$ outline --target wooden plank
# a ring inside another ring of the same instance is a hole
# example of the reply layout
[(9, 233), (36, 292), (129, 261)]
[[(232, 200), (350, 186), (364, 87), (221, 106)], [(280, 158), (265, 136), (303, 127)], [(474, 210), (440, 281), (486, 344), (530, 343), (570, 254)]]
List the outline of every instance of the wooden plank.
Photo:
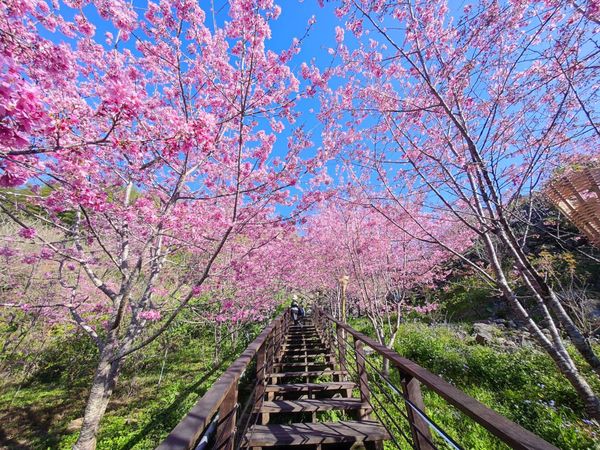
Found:
[(374, 421), (341, 421), (332, 423), (297, 423), (286, 425), (273, 424), (267, 425), (256, 425), (251, 427), (247, 435), (246, 445), (250, 447), (269, 447), (277, 445), (312, 445), (359, 442), (369, 442), (385, 440), (390, 438), (389, 434), (383, 426)]
[(264, 388), (266, 392), (284, 393), (295, 392), (311, 392), (334, 391), (352, 389), (356, 388), (356, 384), (352, 382), (328, 382), (324, 383), (298, 383), (284, 384), (268, 385)]
[(327, 349), (319, 349), (315, 348), (305, 349), (295, 349), (291, 348), (284, 351), (283, 355), (302, 355), (307, 354), (311, 356), (318, 355), (328, 355), (329, 353)]
[(308, 358), (313, 360), (318, 359), (326, 359), (333, 355), (329, 354), (331, 353), (323, 353), (314, 355), (298, 354), (296, 354), (298, 353), (290, 354), (285, 353), (280, 356), (280, 359), (284, 359), (296, 360), (300, 359), (301, 360)]
[(487, 407), (450, 384), (438, 376), (433, 374), (414, 362), (401, 356), (367, 336), (340, 322), (325, 313), (321, 312), (324, 317), (342, 327), (350, 334), (390, 361), (405, 374), (412, 376), (471, 418), (514, 449), (523, 450), (559, 450), (538, 436)]
[(275, 378), (298, 377), (312, 377), (332, 375), (347, 375), (349, 374), (345, 371), (322, 370), (324, 371), (315, 371), (291, 372), (271, 373), (267, 375), (267, 378)]
[(292, 336), (286, 335), (284, 343), (285, 342), (307, 342), (318, 343), (322, 344), (321, 338), (318, 336)]
[(264, 403), (256, 409), (257, 411), (271, 413), (313, 412), (336, 410), (356, 410), (361, 409), (362, 403), (360, 399), (354, 398), (328, 398), (326, 399), (283, 400), (269, 401), (262, 402)]
[(311, 362), (279, 362), (272, 365), (275, 367), (281, 368), (283, 367), (287, 368), (304, 367), (321, 367), (326, 368), (330, 363), (325, 361), (321, 362), (309, 361)]

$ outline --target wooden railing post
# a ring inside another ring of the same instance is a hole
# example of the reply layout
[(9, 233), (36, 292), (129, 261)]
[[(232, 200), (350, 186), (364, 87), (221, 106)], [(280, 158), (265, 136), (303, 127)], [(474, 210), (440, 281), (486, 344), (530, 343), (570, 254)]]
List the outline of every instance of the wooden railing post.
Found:
[[(340, 326), (336, 324), (336, 336), (338, 355), (339, 370), (344, 371), (342, 370), (347, 370), (346, 363), (346, 345), (345, 341), (344, 330)], [(344, 376), (339, 374), (338, 381), (344, 381)]]
[[(260, 350), (257, 357), (257, 368), (262, 358), (264, 368), (262, 379), (259, 375), (257, 382), (259, 383), (257, 387), (256, 397), (257, 405), (262, 403), (262, 398), (265, 394), (266, 377), (273, 372), (273, 364), (275, 356), (275, 342), (277, 329), (275, 327), (270, 337), (266, 340), (261, 352)], [(260, 423), (265, 426), (269, 421), (270, 415), (269, 413), (260, 413)], [(274, 398), (274, 393), (271, 392), (266, 394), (268, 402)], [(269, 382), (274, 383), (274, 379), (271, 378)]]
[[(279, 330), (281, 326), (281, 323), (279, 323), (274, 326), (271, 336), (267, 340), (266, 362), (267, 372), (272, 373), (278, 371), (274, 368), (273, 364), (279, 356), (279, 351), (281, 344), (279, 333)], [(275, 385), (276, 381), (275, 378), (271, 378), (270, 383)]]
[(255, 405), (262, 401), (264, 395), (265, 389), (266, 360), (266, 352), (267, 342), (260, 347), (257, 353), (256, 362), (256, 371), (257, 385), (255, 393), (254, 401)]
[(213, 448), (220, 450), (233, 450), (234, 446), (234, 441), (236, 421), (238, 390), (238, 379), (232, 385), (218, 409), (219, 419), (217, 429), (215, 447)]
[(280, 337), (280, 328), (281, 324), (277, 324), (274, 328), (272, 336), (270, 340), (271, 344), (271, 353), (272, 351), (271, 359), (276, 360), (279, 356)]
[(330, 350), (333, 352), (334, 350), (334, 346), (336, 339), (336, 333), (335, 326), (336, 325), (331, 322), (327, 321), (328, 338)]
[(360, 340), (355, 338), (354, 341), (354, 348), (356, 356), (357, 370), (358, 379), (360, 395), (362, 406), (359, 412), (359, 418), (362, 420), (368, 420), (371, 409), (369, 401), (370, 401), (370, 393), (368, 383), (368, 378), (365, 363), (365, 354), (363, 344)]
[[(408, 419), (410, 426), (415, 450), (433, 450), (434, 448), (431, 443), (432, 439), (431, 431), (427, 423), (413, 408), (407, 401), (406, 406)], [(399, 368), (400, 378), (403, 392), (406, 398), (417, 408), (421, 411), (425, 413), (425, 406), (423, 400), (419, 381), (413, 377), (402, 372)]]

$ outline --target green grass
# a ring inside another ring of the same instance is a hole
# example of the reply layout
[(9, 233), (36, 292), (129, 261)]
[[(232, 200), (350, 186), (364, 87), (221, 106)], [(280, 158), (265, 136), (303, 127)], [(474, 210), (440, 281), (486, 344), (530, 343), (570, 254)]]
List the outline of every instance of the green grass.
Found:
[[(582, 405), (573, 389), (558, 372), (549, 357), (534, 348), (527, 347), (509, 351), (476, 344), (470, 339), (445, 326), (431, 326), (415, 323), (403, 324), (395, 348), (398, 353), (416, 362), (496, 411), (533, 432), (562, 449), (600, 449), (598, 430), (584, 421), (586, 417)], [(435, 393), (427, 389), (422, 390), (427, 411), (434, 421), (464, 448), (481, 449), (508, 449), (486, 430), (467, 417)], [(405, 410), (394, 407), (384, 393), (374, 391), (395, 421), (403, 423), (400, 412)], [(596, 376), (580, 362), (596, 392), (600, 392), (600, 385)], [(356, 321), (355, 326), (368, 334), (372, 331), (366, 322)], [(379, 413), (384, 422), (392, 422), (380, 408)], [(380, 366), (381, 361), (371, 355), (373, 362)], [(402, 400), (398, 397), (395, 404), (402, 405)], [(394, 379), (398, 382), (398, 374), (392, 374)], [(399, 442), (404, 440), (396, 431)], [(389, 448), (395, 448), (394, 444), (388, 443)], [(374, 407), (379, 404), (374, 399)]]
[[(102, 420), (98, 441), (98, 449), (150, 449), (155, 447), (181, 419), (227, 367), (238, 353), (247, 345), (247, 339), (241, 339), (236, 348), (226, 345), (221, 346), (224, 356), (221, 363), (215, 367), (213, 363), (214, 344), (211, 333), (195, 334), (173, 335), (169, 341), (170, 347), (161, 379), (161, 370), (164, 352), (158, 343), (145, 349), (127, 360), (106, 414)], [(87, 353), (85, 358), (73, 361), (72, 355), (59, 355), (54, 347), (45, 352), (44, 358), (38, 370), (28, 376), (18, 376), (10, 382), (4, 383), (0, 389), (0, 448), (23, 449), (70, 449), (77, 438), (78, 431), (68, 431), (67, 426), (74, 419), (82, 417), (93, 371), (93, 352)], [(68, 349), (69, 339), (61, 339), (56, 344), (59, 348)]]

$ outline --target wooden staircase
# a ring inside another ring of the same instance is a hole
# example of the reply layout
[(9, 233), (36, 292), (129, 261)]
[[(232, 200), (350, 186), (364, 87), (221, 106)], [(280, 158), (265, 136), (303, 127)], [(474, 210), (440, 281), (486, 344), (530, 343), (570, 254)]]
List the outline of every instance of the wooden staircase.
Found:
[[(257, 449), (265, 447), (281, 449), (358, 449), (362, 448), (373, 449), (382, 448), (382, 441), (390, 438), (385, 428), (378, 422), (370, 419), (371, 406), (360, 397), (360, 385), (348, 380), (349, 373), (336, 360), (331, 348), (325, 344), (310, 318), (306, 318), (303, 325), (291, 325), (287, 331), (279, 352), (265, 377), (264, 393), (253, 409), (259, 422), (248, 429), (243, 445), (248, 448)], [(336, 416), (342, 416), (345, 420), (330, 421), (320, 413), (337, 411)]]
[[(487, 407), (429, 371), (315, 307), (314, 314), (303, 326), (293, 325), (289, 310), (274, 319), (215, 382), (157, 448), (157, 450), (226, 450), (247, 449), (340, 450), (381, 449), (386, 439), (397, 448), (412, 448), (416, 450), (433, 450), (437, 448), (464, 448), (429, 417), (421, 392), (421, 385), (427, 386), (430, 395), (435, 395), (478, 424), (510, 448), (521, 450), (559, 450), (546, 441)], [(392, 371), (397, 371), (397, 378), (383, 375), (368, 359), (365, 353), (366, 346), (382, 360), (387, 360)], [(369, 383), (377, 385), (377, 390), (371, 391)], [(385, 422), (387, 429), (379, 422), (375, 418)]]

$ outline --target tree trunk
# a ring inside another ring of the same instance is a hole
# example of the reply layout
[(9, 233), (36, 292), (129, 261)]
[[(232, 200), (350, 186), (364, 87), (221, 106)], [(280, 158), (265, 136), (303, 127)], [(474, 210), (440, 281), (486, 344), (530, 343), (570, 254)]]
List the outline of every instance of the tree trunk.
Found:
[(556, 294), (552, 288), (535, 269), (531, 264), (527, 257), (518, 245), (517, 241), (509, 225), (506, 221), (502, 221), (503, 229), (500, 236), (503, 241), (515, 258), (516, 265), (522, 277), (530, 290), (536, 296), (550, 308), (568, 335), (570, 340), (589, 365), (592, 367), (596, 374), (600, 376), (600, 359), (595, 353), (590, 343), (581, 332), (564, 308)]
[(120, 360), (111, 361), (112, 357), (116, 354), (113, 350), (113, 346), (107, 345), (101, 353), (100, 360), (96, 370), (91, 389), (86, 406), (85, 410), (83, 423), (78, 440), (73, 447), (74, 450), (94, 450), (96, 447), (96, 439), (100, 423), (104, 415), (117, 380), (121, 364)]
[(539, 344), (553, 360), (561, 373), (565, 376), (576, 391), (583, 402), (587, 413), (594, 419), (600, 422), (600, 401), (584, 378), (580, 373), (566, 350), (557, 330), (552, 317), (542, 301), (541, 306), (544, 317), (551, 329), (553, 339), (551, 340), (546, 337), (513, 292), (506, 278), (490, 236), (486, 234), (483, 237), (487, 252), (497, 283), (509, 305), (520, 320), (527, 324), (528, 329)]
[[(398, 319), (396, 325), (392, 332), (387, 344), (383, 343), (384, 346), (385, 344), (390, 350), (394, 350), (394, 347), (399, 328), (399, 323)], [(390, 371), (390, 362), (387, 358), (383, 358), (382, 372), (385, 377), (389, 377)]]
[(529, 331), (538, 343), (553, 360), (559, 370), (567, 379), (574, 388), (583, 402), (587, 412), (595, 421), (600, 421), (600, 401), (586, 380), (579, 372), (560, 339), (551, 341), (542, 333), (540, 329), (522, 307), (513, 295), (513, 300), (509, 301), (518, 318), (526, 323)]
[(384, 357), (383, 359), (382, 368), (382, 372), (383, 376), (387, 378), (389, 377), (390, 369), (390, 360)]
[(561, 373), (566, 377), (577, 392), (584, 403), (585, 410), (590, 416), (598, 422), (600, 422), (600, 401), (588, 383), (575, 367), (570, 360), (566, 360), (554, 347), (549, 348), (545, 348), (546, 352), (551, 356), (557, 365)]
[(598, 376), (600, 376), (600, 360), (594, 351), (588, 339), (584, 336), (568, 314), (554, 292), (550, 290), (548, 301), (550, 307), (558, 319), (560, 323), (564, 328), (571, 342), (586, 361), (593, 369)]

